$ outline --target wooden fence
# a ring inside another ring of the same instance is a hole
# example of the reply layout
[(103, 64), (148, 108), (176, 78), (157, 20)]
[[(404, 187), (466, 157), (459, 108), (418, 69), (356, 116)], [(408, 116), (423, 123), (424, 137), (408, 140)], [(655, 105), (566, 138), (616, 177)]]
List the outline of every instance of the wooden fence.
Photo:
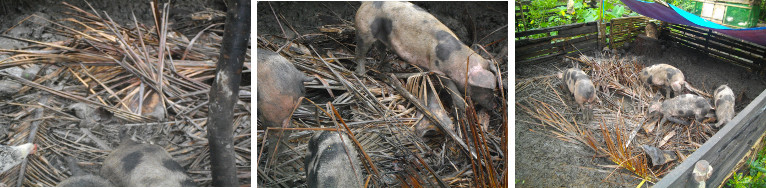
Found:
[(677, 43), (684, 46), (707, 54), (712, 57), (744, 67), (752, 71), (763, 72), (765, 67), (766, 59), (766, 47), (762, 46), (738, 39), (707, 29), (675, 24), (665, 24), (662, 28), (662, 39)]
[[(516, 33), (516, 38), (518, 38), (515, 43), (516, 51), (516, 62), (520, 64), (549, 61), (560, 58), (564, 55), (574, 53), (583, 53), (594, 50), (598, 48), (598, 27), (596, 22), (589, 22), (585, 23), (579, 23), (560, 26), (525, 31)], [(529, 36), (542, 34), (546, 37), (538, 38), (532, 38)]]

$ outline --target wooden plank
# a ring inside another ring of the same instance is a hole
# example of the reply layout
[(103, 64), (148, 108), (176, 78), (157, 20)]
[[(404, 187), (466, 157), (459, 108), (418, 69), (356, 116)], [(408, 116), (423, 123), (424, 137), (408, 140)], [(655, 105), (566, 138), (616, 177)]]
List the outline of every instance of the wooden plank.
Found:
[(729, 43), (734, 44), (731, 46), (737, 46), (737, 48), (740, 48), (746, 51), (749, 51), (755, 53), (762, 53), (766, 52), (766, 47), (760, 46), (756, 44), (736, 38), (731, 37), (731, 36), (720, 33), (714, 31), (712, 34), (714, 40), (724, 41), (728, 41)]
[[(574, 43), (574, 47), (563, 48), (555, 48), (555, 52), (544, 56), (538, 57), (532, 56), (522, 57), (517, 57), (516, 59), (518, 63), (526, 63), (535, 62), (541, 59), (548, 59), (557, 57), (562, 55), (574, 53), (583, 53), (597, 49), (598, 44), (598, 40), (591, 40), (583, 42), (575, 44)], [(536, 57), (532, 59), (531, 57)]]
[(522, 66), (528, 64), (532, 64), (551, 61), (558, 59), (556, 58), (561, 58), (564, 56), (568, 56), (572, 54), (582, 53), (583, 54), (584, 54), (588, 53), (594, 50), (592, 49), (587, 49), (585, 50), (568, 52), (568, 53), (561, 52), (556, 54), (553, 54), (546, 56), (533, 59), (523, 60), (521, 61), (517, 61), (517, 66)]
[(590, 34), (585, 36), (573, 39), (562, 41), (561, 41), (554, 43), (540, 43), (536, 45), (530, 45), (521, 47), (517, 47), (516, 50), (517, 56), (526, 54), (541, 50), (563, 45), (563, 43), (576, 43), (589, 40), (597, 40), (597, 35), (593, 34)]
[[(591, 48), (588, 44), (595, 42), (597, 43), (597, 39), (592, 37), (591, 39), (581, 40), (573, 40), (562, 42), (558, 42), (553, 45), (542, 48), (537, 49), (534, 51), (528, 51), (520, 52), (517, 50), (516, 54), (516, 58), (522, 59), (526, 59), (538, 56), (557, 51), (568, 51), (571, 49), (580, 49)], [(536, 51), (540, 49), (542, 51)], [(593, 49), (597, 47), (592, 47)]]
[(741, 58), (746, 59), (753, 62), (758, 61), (764, 61), (765, 59), (758, 57), (757, 58), (754, 54), (743, 52), (744, 51), (735, 50), (733, 47), (724, 45), (720, 43), (718, 43), (718, 41), (711, 40), (709, 44), (709, 48), (712, 50), (721, 51), (719, 52), (724, 52), (731, 55), (731, 56), (735, 56)]
[(762, 126), (766, 123), (766, 99), (766, 89), (761, 94), (736, 116), (696, 151), (653, 186), (658, 187), (696, 187), (697, 185), (691, 174), (695, 163), (700, 160), (707, 160), (714, 169), (713, 173), (706, 183), (709, 186), (714, 187), (722, 184), (728, 177), (731, 171), (745, 156), (758, 141), (766, 135), (766, 126)]
[(558, 35), (534, 39), (525, 39), (517, 40), (515, 45), (517, 48), (522, 47), (545, 44), (549, 44), (551, 40), (554, 40), (562, 38), (570, 37), (574, 37), (580, 35), (586, 35), (595, 34), (597, 33), (597, 29), (596, 27), (590, 28), (592, 27), (583, 27), (581, 28), (577, 28), (580, 30), (576, 31), (568, 32), (561, 31), (560, 30)]
[(747, 66), (751, 68), (755, 68), (751, 62), (744, 61), (727, 54), (723, 54), (719, 52), (708, 49), (703, 46), (705, 45), (699, 42), (704, 40), (700, 39), (692, 38), (688, 37), (684, 38), (685, 36), (674, 35), (669, 37), (672, 41), (680, 43), (686, 45), (687, 47), (691, 47), (696, 50), (709, 55), (714, 55), (725, 60), (729, 61), (729, 62)]
[[(688, 42), (694, 43), (697, 45), (701, 45), (704, 52), (716, 55), (716, 56), (724, 58), (730, 61), (735, 62), (740, 65), (746, 66), (749, 68), (759, 68), (760, 66), (753, 63), (760, 61), (764, 61), (764, 59), (751, 54), (740, 51), (734, 50), (731, 46), (727, 46), (717, 42), (716, 37), (704, 36), (711, 40), (709, 42), (702, 39), (686, 35), (681, 35), (677, 33), (671, 33), (670, 37), (677, 37), (678, 39), (682, 39)], [(683, 28), (678, 30), (685, 30), (689, 28)], [(696, 34), (700, 34), (693, 31), (691, 33)]]
[(596, 22), (586, 22), (584, 23), (578, 23), (559, 26), (544, 28), (529, 30), (515, 33), (516, 37), (516, 38), (529, 36), (532, 35), (542, 33), (548, 33), (548, 32), (564, 30), (569, 29), (581, 27), (590, 26), (596, 25)]

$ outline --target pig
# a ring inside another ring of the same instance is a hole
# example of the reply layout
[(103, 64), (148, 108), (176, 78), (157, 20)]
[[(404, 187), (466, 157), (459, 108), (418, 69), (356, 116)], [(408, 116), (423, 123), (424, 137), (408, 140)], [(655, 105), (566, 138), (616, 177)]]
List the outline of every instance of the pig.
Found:
[(569, 92), (573, 94), (575, 101), (579, 106), (583, 114), (583, 121), (588, 122), (593, 118), (593, 114), (592, 105), (597, 99), (595, 87), (590, 79), (587, 74), (578, 68), (570, 68), (561, 73), (558, 74), (558, 76), (564, 83), (567, 87)]
[(645, 27), (645, 32), (646, 36), (654, 39), (658, 39), (658, 28), (656, 24), (652, 22), (648, 22), (646, 26)]
[[(665, 91), (665, 97), (670, 98), (677, 95), (681, 94), (687, 86), (684, 77), (683, 73), (678, 69), (670, 65), (666, 64), (657, 64), (645, 68), (642, 70), (639, 76), (640, 79), (651, 86), (658, 86), (662, 87)], [(670, 91), (668, 88), (672, 88), (674, 96), (671, 96)]]
[(77, 164), (77, 160), (72, 157), (67, 157), (67, 161), (69, 164), (69, 168), (72, 174), (72, 176), (68, 178), (56, 185), (58, 187), (113, 187), (113, 185), (107, 180), (100, 176), (93, 175), (82, 170)]
[[(257, 90), (258, 88), (257, 98), (258, 120), (267, 127), (289, 127), (293, 109), (300, 103), (299, 99), (305, 95), (305, 88), (303, 82), (312, 80), (298, 70), (288, 60), (276, 53), (265, 49), (257, 48), (257, 61), (258, 65), (257, 72)], [(280, 131), (269, 131), (267, 136), (268, 140), (268, 144), (264, 147), (266, 154), (266, 160), (271, 161), (271, 154), (275, 151), (275, 146), (279, 146), (276, 151), (280, 151), (282, 147), (282, 143), (287, 140), (289, 134), (284, 134)]]
[(192, 187), (196, 185), (185, 172), (184, 168), (173, 159), (168, 152), (161, 147), (149, 144), (140, 144), (130, 139), (128, 135), (123, 131), (120, 136), (121, 140), (119, 147), (112, 151), (106, 158), (100, 171), (100, 174), (105, 177), (117, 186), (128, 186), (151, 187), (161, 186), (168, 187)]
[[(442, 23), (423, 9), (411, 3), (405, 2), (363, 2), (356, 14), (355, 19), (357, 47), (355, 53), (355, 59), (357, 63), (356, 74), (365, 74), (365, 56), (375, 42), (379, 41), (395, 51), (397, 55), (407, 62), (448, 77), (452, 80), (445, 80), (450, 90), (469, 93), (472, 99), (485, 108), (492, 109), (497, 105), (494, 99), (494, 91), (497, 87), (495, 74), (491, 71), (497, 72), (489, 60), (487, 60), (459, 41), (454, 33)], [(453, 103), (461, 110), (465, 110), (465, 104), (459, 94), (452, 92)]]
[[(652, 115), (661, 115), (663, 116), (658, 127), (665, 123), (668, 119), (677, 123), (689, 125), (690, 123), (676, 118), (681, 117), (694, 117), (697, 122), (702, 122), (707, 117), (713, 117), (715, 112), (714, 108), (710, 104), (704, 97), (692, 94), (684, 94), (664, 101), (660, 101), (661, 96), (656, 96), (648, 111)], [(657, 131), (658, 134), (661, 131)]]
[(357, 156), (357, 151), (351, 139), (344, 133), (329, 131), (323, 131), (314, 135), (310, 140), (308, 146), (309, 152), (304, 163), (306, 172), (307, 184), (310, 188), (323, 187), (362, 187), (362, 182), (363, 176), (361, 168), (361, 163)]
[(729, 122), (733, 118), (735, 114), (734, 109), (735, 103), (735, 99), (733, 91), (726, 85), (721, 85), (715, 90), (714, 95), (714, 103), (716, 111), (715, 110), (717, 120), (717, 124), (714, 124), (716, 128)]

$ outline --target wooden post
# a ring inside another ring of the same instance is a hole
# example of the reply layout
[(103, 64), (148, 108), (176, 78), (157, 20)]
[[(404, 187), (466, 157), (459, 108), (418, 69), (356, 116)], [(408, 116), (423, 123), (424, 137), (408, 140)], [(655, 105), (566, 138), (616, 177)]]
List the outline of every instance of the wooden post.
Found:
[(219, 60), (216, 67), (216, 74), (214, 82), (210, 90), (209, 99), (208, 123), (207, 127), (211, 161), (211, 167), (212, 181), (213, 186), (223, 186), (230, 187), (239, 186), (236, 170), (236, 161), (233, 142), (233, 114), (234, 106), (238, 98), (242, 67), (249, 41), (250, 35), (250, 0), (228, 0), (228, 8), (224, 30), (223, 42), (221, 48)]

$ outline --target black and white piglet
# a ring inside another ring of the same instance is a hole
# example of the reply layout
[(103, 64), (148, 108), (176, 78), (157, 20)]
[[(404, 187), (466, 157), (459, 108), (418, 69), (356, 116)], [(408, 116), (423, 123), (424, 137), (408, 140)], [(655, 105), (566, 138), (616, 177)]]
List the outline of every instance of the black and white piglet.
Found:
[(148, 144), (141, 144), (131, 140), (124, 131), (121, 135), (121, 143), (119, 147), (112, 151), (103, 163), (100, 174), (112, 182), (115, 186), (128, 186), (151, 187), (163, 186), (164, 187), (190, 187), (196, 185), (185, 172), (184, 168), (173, 159), (168, 152), (159, 146)]
[(734, 107), (735, 105), (735, 99), (733, 91), (726, 85), (721, 85), (715, 90), (714, 95), (714, 101), (716, 112), (715, 110), (717, 122), (714, 127), (719, 127), (724, 124), (729, 122), (735, 115)]
[(307, 185), (312, 188), (319, 187), (362, 187), (362, 182), (363, 176), (361, 168), (361, 163), (358, 158), (356, 148), (351, 140), (345, 133), (341, 133), (329, 131), (323, 131), (312, 136), (308, 146), (309, 153), (306, 158), (305, 167), (307, 179)]

